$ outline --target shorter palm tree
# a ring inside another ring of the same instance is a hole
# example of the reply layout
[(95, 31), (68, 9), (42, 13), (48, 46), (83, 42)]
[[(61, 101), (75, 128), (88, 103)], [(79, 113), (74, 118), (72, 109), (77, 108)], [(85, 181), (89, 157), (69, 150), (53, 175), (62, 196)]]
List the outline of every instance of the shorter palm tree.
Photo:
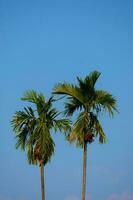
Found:
[(34, 104), (33, 108), (29, 106), (29, 107), (24, 108), (24, 110), (16, 112), (11, 122), (15, 133), (17, 142), (16, 144), (16, 148), (20, 148), (22, 150), (26, 150), (27, 152), (27, 156), (29, 164), (35, 164), (35, 165), (39, 164), (40, 166), (41, 178), (41, 182), (42, 200), (45, 200), (44, 173), (44, 167), (50, 160), (54, 152), (55, 146), (54, 142), (51, 136), (51, 131), (53, 128), (56, 132), (59, 131), (63, 132), (62, 131), (66, 133), (70, 131), (71, 127), (70, 126), (70, 121), (67, 119), (59, 119), (59, 114), (56, 109), (52, 106), (54, 100), (53, 97), (50, 98), (46, 101), (43, 94), (41, 93), (37, 94), (34, 90), (31, 90), (26, 92), (22, 100), (27, 101)]

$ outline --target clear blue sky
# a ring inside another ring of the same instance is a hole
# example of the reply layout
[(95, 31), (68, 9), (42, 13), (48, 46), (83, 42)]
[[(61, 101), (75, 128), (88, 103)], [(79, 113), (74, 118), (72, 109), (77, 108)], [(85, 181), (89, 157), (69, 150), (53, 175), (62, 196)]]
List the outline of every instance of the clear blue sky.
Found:
[[(26, 89), (33, 89), (43, 92), (48, 98), (54, 84), (65, 80), (74, 83), (77, 75), (83, 77), (93, 70), (101, 71), (102, 75), (98, 83), (98, 88), (102, 88), (111, 92), (117, 98), (120, 112), (121, 113), (111, 120), (107, 117), (101, 119), (108, 137), (108, 141), (107, 145), (100, 145), (96, 142), (88, 147), (87, 188), (87, 200), (133, 200), (133, 159), (132, 109), (133, 95), (133, 22), (133, 2), (130, 0), (64, 0), (37, 1), (33, 0), (0, 0), (0, 106), (0, 157), (1, 161), (0, 166), (0, 200), (33, 200), (40, 199), (40, 180), (39, 167), (28, 165), (25, 154), (15, 150), (15, 139), (10, 125), (10, 121), (12, 116), (16, 110), (23, 108), (25, 104), (19, 100)], [(81, 191), (82, 163), (82, 150), (75, 148), (64, 141), (64, 137), (58, 134), (53, 135), (56, 145), (56, 151), (51, 163), (46, 166), (46, 191), (48, 200), (79, 200)]]

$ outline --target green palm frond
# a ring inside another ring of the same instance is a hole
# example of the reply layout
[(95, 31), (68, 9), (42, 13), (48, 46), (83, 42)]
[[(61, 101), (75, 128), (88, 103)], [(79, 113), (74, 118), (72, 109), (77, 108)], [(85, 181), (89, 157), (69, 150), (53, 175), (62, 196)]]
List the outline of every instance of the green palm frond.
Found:
[(57, 111), (55, 108), (52, 108), (48, 110), (46, 115), (47, 119), (48, 122), (49, 120), (49, 124), (51, 120), (51, 122), (57, 117), (59, 117), (57, 116), (61, 114), (58, 112)]
[[(93, 114), (93, 113), (81, 112), (78, 117), (75, 123), (74, 123), (72, 132), (70, 133), (68, 138), (69, 142), (75, 142), (77, 146), (83, 147), (84, 141), (84, 137), (85, 139), (86, 134), (92, 134), (93, 137), (98, 137), (99, 141), (99, 143), (106, 143), (106, 136), (100, 123), (96, 115)], [(91, 141), (93, 141), (92, 139)]]
[(97, 71), (94, 71), (92, 72), (87, 76), (86, 77), (84, 80), (84, 82), (87, 86), (88, 84), (88, 88), (94, 88), (97, 81), (101, 74), (101, 73)]
[(90, 120), (89, 116), (87, 112), (81, 112), (78, 116), (76, 121), (73, 126), (72, 132), (70, 134), (68, 138), (69, 142), (76, 142), (77, 146), (79, 146), (83, 147), (84, 141), (84, 137), (86, 132), (87, 132)]
[(104, 144), (102, 143), (106, 143), (107, 139), (106, 140), (106, 136), (101, 124), (100, 123), (98, 119), (95, 121), (95, 129), (96, 135), (99, 139), (99, 143)]
[(87, 76), (86, 76), (84, 80), (78, 77), (77, 78), (79, 86), (80, 93), (81, 93), (83, 97), (84, 95), (84, 102), (85, 106), (91, 104), (89, 103), (93, 101), (92, 100), (95, 94), (95, 86), (96, 82), (100, 75), (100, 73), (96, 71), (95, 71), (91, 73)]
[(68, 116), (72, 116), (75, 111), (80, 109), (81, 111), (83, 107), (83, 105), (80, 101), (75, 98), (71, 97), (68, 97), (68, 102), (65, 103), (65, 109), (64, 114)]
[(90, 119), (89, 114), (85, 111), (81, 112), (80, 112), (74, 125), (74, 126), (76, 129), (75, 130), (83, 133), (87, 128), (88, 130), (89, 122), (90, 124)]
[[(49, 161), (50, 161), (51, 158), (54, 153), (54, 149), (55, 145), (53, 140), (50, 134), (49, 130), (45, 125), (45, 124), (41, 123), (43, 124), (39, 124), (39, 125), (36, 129), (33, 136), (33, 140), (35, 140), (35, 142), (32, 141), (32, 137), (30, 138), (29, 143), (30, 144), (32, 144), (33, 148), (33, 160), (38, 160), (39, 163), (41, 159), (42, 160), (43, 160), (44, 165)], [(32, 160), (31, 158), (31, 162), (32, 164)]]
[(55, 132), (60, 131), (58, 132), (63, 132), (67, 135), (71, 130), (71, 121), (67, 119), (55, 119), (53, 125)]
[(101, 124), (100, 123), (97, 116), (91, 112), (90, 113), (90, 124), (89, 125), (91, 130), (92, 130), (96, 137), (98, 137), (99, 141), (99, 143), (106, 143), (106, 134), (105, 134)]
[(26, 109), (25, 107), (23, 111), (19, 111), (15, 113), (11, 122), (14, 132), (15, 130), (17, 142), (16, 144), (16, 148), (20, 148), (19, 147), (22, 149), (25, 149), (25, 145), (27, 144), (27, 141), (30, 136), (31, 132), (33, 128), (36, 123), (36, 120), (33, 109), (31, 107), (27, 107)]
[(34, 103), (37, 103), (38, 101), (39, 100), (44, 102), (45, 98), (44, 100), (44, 95), (42, 93), (38, 94), (37, 93), (37, 92), (33, 90), (29, 90), (25, 92), (23, 97), (21, 98), (22, 100)]
[(54, 87), (53, 92), (53, 94), (63, 95), (67, 95), (72, 97), (76, 99), (83, 104), (84, 102), (83, 98), (84, 100), (84, 98), (80, 92), (78, 87), (73, 85), (73, 84), (66, 83), (60, 84), (62, 83), (58, 84)]
[(49, 102), (51, 99), (47, 102), (48, 105), (45, 104), (45, 99), (43, 94), (41, 93), (37, 93), (37, 92), (33, 90), (28, 90), (30, 91), (26, 91), (24, 95), (21, 99), (22, 100), (30, 102), (35, 104), (35, 105), (37, 109), (37, 111), (40, 115), (41, 111), (42, 113), (44, 109), (44, 104), (46, 108), (47, 106), (48, 108), (48, 106), (50, 102)]
[(94, 102), (94, 109), (98, 110), (96, 111), (100, 110), (99, 111), (103, 110), (109, 113), (110, 116), (113, 116), (114, 112), (118, 112), (117, 106), (116, 104), (116, 100), (111, 94), (106, 91), (102, 90), (97, 90), (95, 93), (95, 98), (93, 104)]
[(54, 110), (56, 109), (51, 107), (53, 106), (52, 105), (55, 100), (54, 100), (53, 96), (51, 97), (46, 101), (44, 101), (42, 97), (41, 98), (42, 94), (41, 95), (40, 97), (40, 93), (38, 96), (38, 100), (36, 104), (38, 114), (44, 118), (45, 118), (47, 114), (47, 117), (49, 112), (55, 113), (53, 112), (58, 112)]
[(30, 165), (31, 164), (37, 165), (38, 163), (38, 159), (36, 158), (34, 148), (33, 143), (28, 143), (27, 150), (27, 159)]
[(17, 111), (13, 117), (12, 121), (11, 122), (14, 129), (14, 130), (18, 128), (22, 128), (20, 127), (23, 126), (23, 124), (25, 124), (29, 122), (30, 121), (34, 120), (35, 118), (34, 112), (32, 108), (31, 107), (27, 107), (26, 109), (25, 107), (23, 111)]

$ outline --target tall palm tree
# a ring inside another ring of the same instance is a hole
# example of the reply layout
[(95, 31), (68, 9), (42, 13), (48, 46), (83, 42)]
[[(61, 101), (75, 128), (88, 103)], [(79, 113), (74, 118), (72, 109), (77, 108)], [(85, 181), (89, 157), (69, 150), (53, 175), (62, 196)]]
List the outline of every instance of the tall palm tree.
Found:
[(91, 73), (83, 79), (77, 77), (78, 84), (76, 85), (71, 84), (64, 82), (66, 83), (60, 83), (55, 86), (53, 92), (55, 94), (61, 95), (65, 95), (67, 98), (67, 100), (65, 104), (65, 114), (68, 116), (72, 116), (75, 111), (78, 110), (80, 111), (78, 116), (73, 126), (72, 132), (71, 133), (68, 137), (69, 142), (76, 142), (77, 145), (83, 148), (83, 169), (82, 190), (82, 200), (85, 200), (86, 188), (86, 177), (87, 155), (87, 145), (88, 143), (92, 143), (96, 137), (98, 137), (100, 143), (105, 143), (106, 141), (106, 136), (99, 120), (99, 114), (104, 111), (109, 113), (109, 115), (113, 117), (114, 111), (117, 111), (115, 98), (109, 93), (107, 91), (101, 90), (97, 90), (95, 87), (97, 81), (100, 75), (100, 73), (96, 71), (94, 71)]
[(50, 160), (54, 152), (55, 145), (50, 133), (52, 128), (56, 131), (64, 131), (66, 134), (70, 129), (70, 121), (66, 119), (60, 119), (58, 118), (59, 114), (56, 109), (52, 106), (54, 100), (53, 97), (50, 98), (46, 101), (42, 93), (37, 93), (33, 90), (31, 90), (26, 92), (22, 100), (27, 101), (34, 104), (34, 107), (30, 107), (30, 106), (25, 108), (21, 111), (17, 111), (13, 117), (12, 121), (11, 121), (16, 137), (17, 142), (16, 144), (16, 148), (20, 148), (22, 150), (26, 150), (27, 152), (27, 156), (29, 164), (39, 164), (40, 166), (41, 178), (41, 182), (42, 200), (45, 200), (44, 174), (44, 167)]

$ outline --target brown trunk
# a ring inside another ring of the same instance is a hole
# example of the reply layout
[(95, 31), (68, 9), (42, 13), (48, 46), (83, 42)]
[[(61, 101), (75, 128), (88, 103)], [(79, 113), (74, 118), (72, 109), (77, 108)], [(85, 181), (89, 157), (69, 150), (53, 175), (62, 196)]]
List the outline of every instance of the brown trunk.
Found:
[(83, 172), (82, 187), (82, 200), (85, 200), (86, 190), (86, 174), (87, 160), (87, 142), (84, 142), (83, 151)]
[(42, 196), (42, 200), (45, 200), (45, 193), (44, 180), (44, 166), (43, 162), (40, 162), (40, 167), (41, 181), (41, 190)]

